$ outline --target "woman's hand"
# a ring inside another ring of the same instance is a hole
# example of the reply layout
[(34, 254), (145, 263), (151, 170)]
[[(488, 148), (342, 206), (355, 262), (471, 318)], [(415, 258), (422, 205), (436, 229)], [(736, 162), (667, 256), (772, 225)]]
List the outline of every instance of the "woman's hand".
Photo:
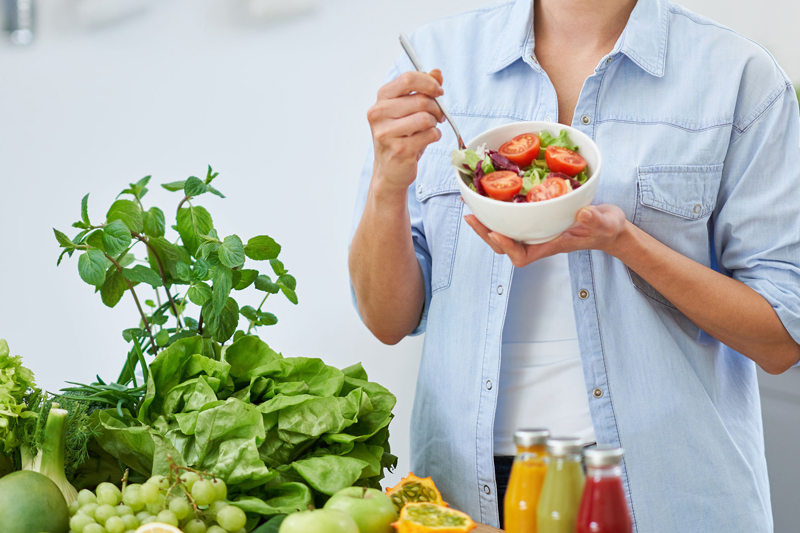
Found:
[(624, 233), (627, 227), (625, 215), (618, 206), (604, 204), (582, 208), (577, 214), (575, 223), (563, 233), (553, 240), (542, 244), (527, 245), (491, 231), (477, 220), (473, 214), (464, 217), (466, 221), (475, 231), (497, 254), (507, 254), (514, 266), (523, 267), (539, 259), (557, 254), (579, 250), (596, 249), (615, 255), (620, 236)]
[(441, 72), (435, 69), (429, 74), (413, 71), (404, 73), (379, 89), (377, 102), (370, 108), (367, 114), (372, 133), (375, 154), (373, 178), (373, 185), (401, 192), (405, 195), (407, 189), (416, 177), (417, 163), (427, 146), (441, 138), (441, 133), (436, 126), (443, 121), (443, 115), (433, 98), (443, 94)]

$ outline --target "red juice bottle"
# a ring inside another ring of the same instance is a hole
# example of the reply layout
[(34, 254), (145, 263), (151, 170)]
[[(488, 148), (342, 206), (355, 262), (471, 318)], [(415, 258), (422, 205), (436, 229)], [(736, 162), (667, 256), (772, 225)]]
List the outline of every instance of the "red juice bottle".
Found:
[(584, 451), (584, 458), (587, 469), (586, 480), (576, 523), (576, 533), (632, 533), (632, 523), (631, 516), (625, 496), (621, 476), (622, 472), (620, 464), (623, 456), (623, 450), (616, 447), (602, 445)]

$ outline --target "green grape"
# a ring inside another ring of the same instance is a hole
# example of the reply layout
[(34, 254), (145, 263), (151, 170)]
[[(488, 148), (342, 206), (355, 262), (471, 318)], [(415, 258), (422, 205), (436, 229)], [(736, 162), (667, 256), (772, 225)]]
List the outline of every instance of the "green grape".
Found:
[(75, 500), (71, 503), (70, 503), (68, 508), (70, 516), (74, 516), (78, 511), (81, 505), (81, 503), (77, 500)]
[(106, 521), (104, 525), (108, 533), (124, 533), (126, 528), (124, 523), (122, 519), (118, 516), (112, 516)]
[(136, 533), (136, 530), (130, 529), (132, 530), (128, 530), (124, 532), (126, 533)]
[(87, 515), (79, 513), (72, 517), (69, 522), (71, 530), (76, 533), (82, 533), (87, 525), (95, 523), (94, 519)]
[(134, 513), (133, 509), (130, 507), (126, 505), (119, 505), (115, 507), (115, 508), (117, 515), (121, 517), (125, 515), (133, 515)]
[(192, 508), (188, 502), (184, 497), (177, 497), (170, 501), (169, 506), (169, 510), (173, 512), (178, 519), (178, 520), (182, 520), (188, 516)]
[(179, 477), (189, 491), (191, 491), (193, 486), (196, 482), (200, 480), (200, 476), (194, 472), (185, 472)]
[(144, 525), (149, 523), (157, 521), (157, 517), (152, 515), (149, 516), (143, 520), (140, 521), (140, 525)]
[(127, 486), (122, 499), (124, 504), (128, 506), (136, 512), (142, 509), (146, 503), (142, 501), (141, 494), (141, 485), (135, 484)]
[(157, 503), (163, 497), (159, 492), (158, 485), (154, 484), (148, 482), (142, 485), (140, 491), (140, 496), (142, 501), (147, 504), (153, 503)]
[(184, 533), (207, 533), (207, 526), (202, 520), (194, 519), (184, 524), (182, 528), (181, 528)]
[(234, 532), (244, 527), (245, 527), (247, 519), (245, 513), (237, 507), (229, 505), (218, 512), (216, 519), (217, 523), (228, 532)]
[(140, 524), (140, 522), (136, 516), (130, 515), (122, 515), (121, 518), (126, 530), (132, 529), (134, 530), (138, 528)]
[(152, 483), (159, 487), (159, 489), (163, 491), (167, 491), (170, 487), (170, 483), (168, 479), (161, 475), (157, 475), (150, 478), (146, 483)]
[(216, 490), (213, 484), (210, 480), (200, 480), (194, 484), (191, 490), (191, 494), (198, 505), (203, 506), (210, 505), (216, 498)]
[(164, 509), (164, 507), (163, 502), (161, 503), (147, 504), (146, 508), (149, 513), (153, 515), (156, 515)]
[(81, 506), (78, 512), (89, 516), (93, 519), (95, 519), (95, 513), (99, 506), (97, 503), (88, 503)]
[(83, 533), (107, 533), (105, 528), (97, 523), (93, 523), (88, 525), (83, 529)]
[(217, 525), (213, 525), (208, 528), (206, 533), (228, 533), (226, 530), (221, 527)]
[(135, 518), (141, 522), (152, 515), (150, 512), (146, 511), (140, 511), (142, 512), (138, 512), (135, 516)]
[(162, 510), (157, 516), (158, 522), (165, 523), (177, 527), (179, 523), (179, 521), (174, 512), (168, 510)]
[(216, 500), (223, 501), (227, 498), (227, 484), (221, 479), (217, 478), (211, 481), (216, 491)]
[(117, 517), (116, 509), (110, 505), (103, 504), (96, 509), (94, 517), (96, 522), (102, 525), (104, 525), (109, 518), (113, 517)]
[(97, 503), (97, 499), (94, 493), (86, 489), (82, 489), (78, 494), (78, 501), (80, 504), (82, 506), (88, 503)]
[(207, 511), (207, 514), (211, 517), (215, 519), (219, 511), (229, 506), (227, 503), (219, 501), (212, 502)]
[(101, 504), (107, 504), (113, 506), (115, 506), (119, 504), (122, 498), (121, 491), (114, 485), (108, 482), (104, 482), (99, 484), (96, 490), (97, 498), (97, 502)]
[(246, 528), (244, 528), (244, 527), (240, 529), (233, 533), (247, 533)]

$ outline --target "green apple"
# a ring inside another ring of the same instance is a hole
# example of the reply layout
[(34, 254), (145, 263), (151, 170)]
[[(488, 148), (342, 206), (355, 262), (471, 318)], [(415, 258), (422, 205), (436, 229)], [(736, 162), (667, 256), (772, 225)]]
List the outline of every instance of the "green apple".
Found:
[(379, 490), (373, 488), (355, 487), (349, 487), (335, 493), (324, 506), (324, 509), (335, 509), (345, 512), (352, 517), (359, 529), (360, 533), (395, 533), (391, 524), (399, 518), (391, 498)]
[(338, 510), (318, 509), (319, 510), (297, 512), (286, 517), (281, 524), (278, 533), (359, 533), (359, 529), (356, 523), (348, 514)]

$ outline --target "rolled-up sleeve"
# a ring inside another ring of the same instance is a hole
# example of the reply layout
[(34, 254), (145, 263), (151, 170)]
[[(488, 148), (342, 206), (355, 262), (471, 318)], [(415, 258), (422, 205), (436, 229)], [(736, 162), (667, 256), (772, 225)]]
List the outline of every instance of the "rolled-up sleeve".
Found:
[[(424, 332), (431, 298), (431, 276), (432, 260), (425, 236), (421, 207), (413, 191), (413, 187), (410, 187), (408, 193), (408, 207), (410, 218), (412, 239), (415, 253), (424, 277), (425, 295), (424, 307), (420, 322), (410, 335), (415, 336)], [(362, 216), (365, 206), (373, 169), (374, 149), (370, 146), (361, 171), (354, 215), (350, 238), (351, 242)], [(355, 292), (350, 279), (350, 287), (352, 302), (360, 318)], [(401, 72), (394, 66), (387, 77), (387, 82), (398, 76)]]
[(793, 339), (800, 344), (800, 118), (795, 90), (787, 83), (782, 90), (778, 88), (753, 112), (752, 120), (736, 124), (726, 158), (713, 224), (716, 258), (721, 271), (748, 285), (768, 301)]

